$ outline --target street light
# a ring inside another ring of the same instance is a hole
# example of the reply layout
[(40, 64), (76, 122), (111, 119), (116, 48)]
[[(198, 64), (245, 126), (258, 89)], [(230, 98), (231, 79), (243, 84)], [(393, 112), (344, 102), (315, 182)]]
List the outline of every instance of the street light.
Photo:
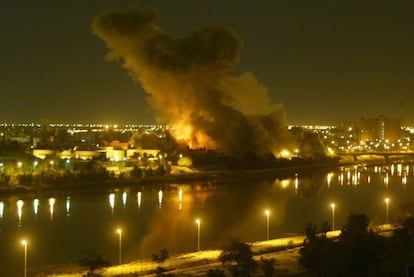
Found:
[(25, 240), (22, 240), (21, 242), (24, 247), (24, 277), (28, 276), (27, 275), (27, 240), (23, 239)]
[(197, 224), (197, 251), (200, 251), (200, 227), (201, 221), (200, 219), (196, 219), (195, 223)]
[(119, 264), (121, 264), (122, 250), (122, 229), (118, 228), (116, 232), (118, 233), (119, 237)]
[(386, 208), (386, 224), (388, 224), (389, 212), (389, 200), (390, 202), (389, 198), (385, 198)]
[(336, 230), (335, 229), (335, 203), (331, 203), (331, 205), (330, 205), (332, 209), (332, 231)]
[(267, 230), (266, 233), (266, 239), (269, 240), (269, 218), (270, 212), (269, 210), (265, 210), (266, 220), (267, 225), (265, 226), (267, 226), (266, 229)]

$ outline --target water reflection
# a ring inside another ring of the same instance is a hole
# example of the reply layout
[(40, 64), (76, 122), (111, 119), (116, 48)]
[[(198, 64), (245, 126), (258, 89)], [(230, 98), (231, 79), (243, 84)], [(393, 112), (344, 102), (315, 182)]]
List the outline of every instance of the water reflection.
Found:
[(56, 200), (55, 198), (49, 198), (48, 201), (49, 205), (50, 219), (51, 220), (53, 220), (54, 211), (54, 207)]
[(351, 172), (349, 168), (346, 169), (347, 175), (347, 185), (350, 185), (351, 183), (351, 179), (350, 181), (351, 177), (350, 179), (351, 173)]
[(295, 174), (295, 192), (297, 193), (299, 186), (299, 179), (298, 174)]
[(33, 208), (35, 216), (37, 217), (39, 209), (39, 204), (40, 206), (39, 202), (39, 198), (38, 200), (37, 198), (33, 200)]
[(385, 185), (387, 189), (389, 184), (389, 179), (388, 172), (386, 172), (384, 177), (383, 178), (383, 182)]
[(160, 209), (162, 207), (163, 197), (163, 192), (164, 191), (160, 190), (158, 192), (158, 201)]
[(115, 202), (115, 195), (114, 193), (110, 193), (109, 196), (109, 204), (111, 208), (112, 212), (112, 214), (114, 214)]
[(289, 179), (285, 179), (281, 180), (278, 180), (279, 184), (280, 182), (280, 187), (283, 189), (285, 189), (289, 187), (291, 180)]
[(21, 227), (22, 214), (22, 210), (24, 203), (22, 200), (19, 200), (16, 202), (17, 206), (18, 222), (18, 227)]
[(339, 183), (342, 187), (344, 183), (344, 173), (341, 171), (340, 175), (338, 176), (339, 180)]
[(4, 202), (0, 201), (0, 219), (2, 219), (4, 214)]
[(127, 194), (128, 193), (124, 192), (122, 194), (122, 199), (124, 210), (126, 208), (127, 200)]
[(178, 192), (178, 196), (179, 204), (178, 209), (181, 210), (182, 210), (182, 204), (183, 196), (183, 192), (181, 188), (180, 188)]
[(71, 205), (71, 198), (72, 197), (68, 196), (66, 198), (66, 212), (67, 216), (70, 216), (71, 212), (70, 213)]
[(140, 208), (142, 203), (142, 192), (139, 191), (137, 194), (137, 202), (138, 208)]
[(404, 172), (402, 177), (401, 180), (401, 184), (404, 185), (404, 189), (406, 189), (407, 181), (408, 180), (407, 175), (409, 173), (405, 172)]
[(329, 172), (327, 175), (326, 179), (327, 181), (327, 187), (329, 188), (331, 184), (334, 174), (333, 172)]
[[(373, 180), (376, 180), (376, 183), (382, 183), (387, 189), (389, 186), (391, 181), (391, 177), (398, 176), (401, 184), (406, 185), (408, 182), (408, 176), (410, 176), (410, 166), (399, 163), (394, 165), (389, 166), (357, 167), (342, 168), (337, 174), (337, 182), (339, 185), (350, 184), (357, 186), (362, 183), (371, 184)], [(333, 182), (335, 174), (332, 172), (328, 172), (330, 173), (326, 173), (326, 180), (327, 188), (330, 188), (334, 182)], [(377, 175), (372, 176), (372, 172)], [(378, 180), (376, 176), (380, 176)]]

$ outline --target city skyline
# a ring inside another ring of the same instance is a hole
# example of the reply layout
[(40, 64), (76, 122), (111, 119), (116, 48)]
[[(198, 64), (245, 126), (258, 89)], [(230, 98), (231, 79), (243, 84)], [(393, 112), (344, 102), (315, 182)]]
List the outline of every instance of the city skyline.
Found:
[(88, 3), (65, 1), (57, 3), (47, 0), (37, 3), (27, 1), (2, 3), (0, 29), (4, 39), (0, 47), (2, 62), (0, 69), (0, 90), (3, 96), (0, 106), (0, 117), (3, 122), (36, 122), (45, 117), (53, 122), (155, 123), (154, 114), (145, 100), (147, 96), (140, 84), (134, 83), (119, 63), (105, 61), (106, 47), (92, 32), (91, 26), (93, 18), (106, 10), (125, 9), (134, 3), (144, 8), (155, 8), (160, 15), (159, 25), (173, 36), (182, 37), (207, 25), (221, 24), (233, 30), (243, 42), (239, 62), (235, 68), (236, 73), (252, 72), (262, 86), (267, 88), (270, 99), (273, 103), (281, 103), (287, 111), (287, 123), (292, 124), (335, 124), (344, 120), (357, 120), (360, 116), (373, 117), (383, 114), (391, 118), (401, 118), (405, 126), (414, 123), (414, 112), (409, 109), (409, 104), (414, 100), (412, 75), (414, 61), (412, 28), (414, 19), (410, 16), (414, 6), (408, 0), (373, 6), (358, 3), (342, 5), (326, 1), (286, 3), (282, 1), (250, 4), (231, 1), (222, 2), (214, 1), (203, 2), (179, 1), (172, 3), (161, 1), (95, 1)]

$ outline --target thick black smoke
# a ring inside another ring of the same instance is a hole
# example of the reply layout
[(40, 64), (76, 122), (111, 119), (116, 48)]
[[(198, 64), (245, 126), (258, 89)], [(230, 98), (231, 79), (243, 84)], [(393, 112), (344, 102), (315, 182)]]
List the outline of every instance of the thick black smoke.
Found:
[(154, 10), (142, 10), (135, 5), (125, 10), (106, 12), (94, 18), (92, 25), (93, 31), (96, 35), (105, 41), (110, 51), (107, 57), (112, 60), (120, 60), (133, 79), (141, 83), (148, 95), (148, 101), (156, 113), (157, 120), (161, 123), (167, 123), (177, 140), (183, 140), (193, 148), (205, 147), (229, 153), (252, 152), (257, 154), (278, 153), (287, 140), (286, 113), (281, 104), (275, 105), (271, 103), (265, 87), (259, 84), (253, 73), (235, 74), (234, 69), (238, 62), (243, 42), (231, 29), (219, 25), (209, 26), (197, 30), (185, 37), (175, 37), (158, 27), (159, 14)]

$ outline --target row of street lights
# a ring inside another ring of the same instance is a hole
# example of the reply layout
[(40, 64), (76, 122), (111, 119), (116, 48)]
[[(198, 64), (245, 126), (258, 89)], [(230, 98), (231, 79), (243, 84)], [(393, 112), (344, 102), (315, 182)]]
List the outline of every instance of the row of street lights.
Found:
[[(331, 203), (330, 206), (332, 210), (332, 231), (336, 230), (335, 229), (335, 209), (336, 205), (335, 203)], [(389, 222), (389, 204), (390, 200), (387, 196), (384, 200), (386, 205), (386, 218), (385, 223), (388, 224)]]
[[(24, 247), (24, 277), (27, 277), (27, 265), (28, 247), (28, 241), (25, 239), (24, 238), (21, 242), (21, 243)], [(123, 229), (119, 228), (115, 231), (118, 233), (119, 237), (119, 264), (123, 263), (122, 262), (122, 230)]]
[[(264, 213), (266, 217), (266, 240), (269, 240), (270, 214), (270, 210), (266, 209)], [(198, 217), (195, 221), (195, 222), (197, 226), (197, 251), (200, 251), (200, 229), (201, 221)], [(118, 228), (117, 232), (119, 236), (119, 264), (121, 264), (122, 238), (122, 230)], [(336, 230), (335, 229), (335, 212), (336, 204), (331, 202), (330, 206), (332, 210), (332, 231)], [(385, 198), (386, 208), (386, 224), (388, 224), (389, 214), (389, 204), (390, 200), (387, 196), (387, 198)]]
[[(122, 262), (122, 230), (123, 229), (119, 228), (115, 231), (118, 235), (118, 256), (119, 264), (123, 263)], [(24, 247), (24, 277), (27, 277), (27, 249), (28, 243), (25, 239), (21, 241), (21, 242)], [(200, 243), (201, 221), (198, 217), (195, 221), (195, 222), (197, 226), (197, 251), (201, 251)], [(269, 240), (270, 213), (271, 212), (267, 208), (264, 212), (264, 213), (266, 217), (266, 240)], [(334, 232), (335, 228), (335, 210), (336, 204), (331, 202), (330, 206), (332, 210), (332, 229)], [(389, 208), (389, 204), (390, 200), (389, 198), (385, 198), (386, 208), (386, 224), (388, 224)]]
[[(119, 240), (118, 249), (118, 254), (119, 264), (123, 263), (122, 262), (122, 230), (123, 229), (119, 228), (115, 231), (118, 235)], [(200, 251), (201, 249), (200, 243), (201, 227), (201, 221), (198, 217), (195, 221), (195, 222), (197, 226), (197, 251)], [(269, 240), (269, 218), (270, 212), (269, 210), (265, 210), (266, 219), (267, 225), (267, 232), (266, 239)]]

